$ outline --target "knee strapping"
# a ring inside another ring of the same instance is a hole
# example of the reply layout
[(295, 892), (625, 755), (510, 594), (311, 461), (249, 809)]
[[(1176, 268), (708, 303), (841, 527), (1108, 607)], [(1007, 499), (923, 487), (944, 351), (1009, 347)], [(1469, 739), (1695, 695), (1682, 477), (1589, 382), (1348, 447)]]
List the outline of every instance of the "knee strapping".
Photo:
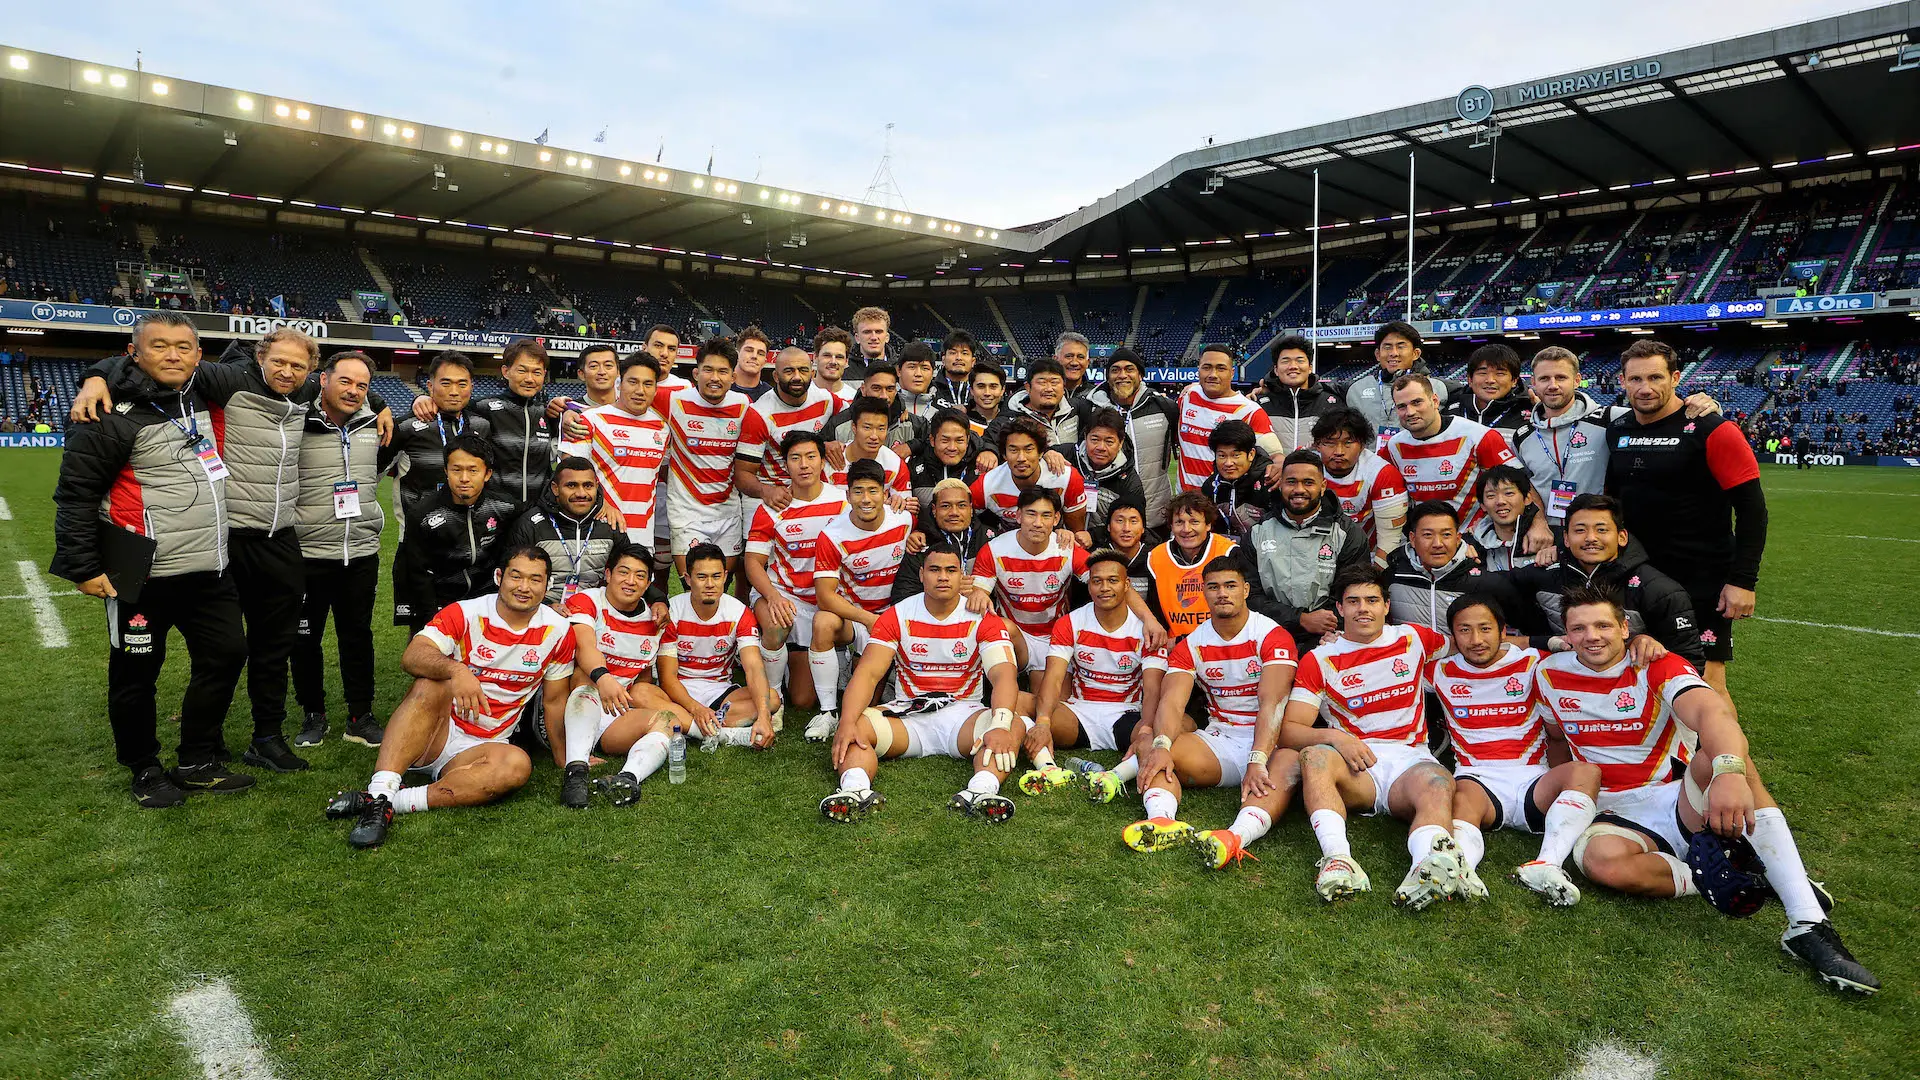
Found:
[(1606, 822), (1595, 822), (1587, 827), (1577, 839), (1573, 848), (1572, 855), (1575, 866), (1589, 877), (1593, 877), (1584, 859), (1589, 844), (1592, 839), (1599, 836), (1618, 836), (1634, 842), (1643, 851), (1655, 850), (1646, 836), (1632, 829)]
[(890, 719), (878, 709), (869, 707), (860, 716), (868, 723), (874, 732), (873, 749), (877, 757), (885, 758), (894, 741), (893, 727)]

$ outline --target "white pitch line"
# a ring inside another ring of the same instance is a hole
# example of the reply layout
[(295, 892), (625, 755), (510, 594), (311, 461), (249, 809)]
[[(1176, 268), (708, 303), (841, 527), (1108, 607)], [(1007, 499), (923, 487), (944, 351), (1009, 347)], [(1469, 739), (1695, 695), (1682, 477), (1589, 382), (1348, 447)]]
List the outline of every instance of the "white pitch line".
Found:
[(30, 602), (43, 647), (50, 649), (67, 647), (69, 642), (68, 636), (58, 612), (52, 601), (53, 595), (40, 576), (36, 564), (31, 560), (20, 560), (16, 564), (27, 598)]
[(0, 521), (9, 521), (13, 519), (10, 506), (4, 498), (0, 496)]
[[(0, 602), (11, 601), (29, 600), (38, 598), (35, 594), (20, 594), (0, 595)], [(44, 595), (51, 598), (61, 598), (84, 595), (77, 590), (68, 590), (66, 591), (48, 591)]]
[(1920, 539), (1899, 537), (1875, 536), (1852, 534), (1827, 534), (1834, 537), (1873, 541), (1920, 543)]
[(1759, 616), (1752, 616), (1756, 621), (1816, 628), (1838, 630), (1900, 638), (1920, 639), (1920, 632), (1908, 632), (1817, 622)]
[(1563, 1080), (1655, 1080), (1661, 1073), (1658, 1056), (1644, 1054), (1616, 1042), (1606, 1040), (1589, 1046), (1580, 1052), (1580, 1057), (1574, 1068), (1564, 1075)]
[(279, 1080), (255, 1032), (248, 1012), (225, 979), (217, 980), (179, 993), (168, 1004), (167, 1010), (208, 1080)]
[(1775, 486), (1767, 489), (1768, 493), (1797, 494), (1805, 493), (1814, 494), (1827, 494), (1873, 496), (1920, 497), (1920, 493), (1908, 492), (1864, 491), (1837, 489), (1802, 488), (1789, 486), (1783, 487)]

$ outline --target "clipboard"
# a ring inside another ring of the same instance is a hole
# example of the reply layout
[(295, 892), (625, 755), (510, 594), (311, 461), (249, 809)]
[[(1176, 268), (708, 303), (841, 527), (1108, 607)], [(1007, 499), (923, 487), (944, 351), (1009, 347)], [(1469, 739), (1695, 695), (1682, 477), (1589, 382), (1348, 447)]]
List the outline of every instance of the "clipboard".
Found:
[(104, 572), (115, 589), (118, 599), (125, 603), (136, 603), (149, 578), (157, 549), (157, 540), (105, 522), (101, 522), (97, 542)]

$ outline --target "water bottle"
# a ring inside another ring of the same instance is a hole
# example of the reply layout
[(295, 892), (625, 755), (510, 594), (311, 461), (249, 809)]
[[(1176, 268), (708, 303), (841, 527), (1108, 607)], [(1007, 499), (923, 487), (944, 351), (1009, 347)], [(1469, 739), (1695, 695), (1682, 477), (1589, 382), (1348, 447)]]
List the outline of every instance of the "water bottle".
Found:
[(1068, 770), (1081, 774), (1086, 774), (1101, 771), (1106, 767), (1097, 762), (1088, 760), (1075, 756), (1069, 756), (1066, 760), (1065, 766)]
[(686, 774), (686, 739), (680, 727), (675, 725), (669, 740), (668, 755), (668, 779), (671, 784), (680, 784), (685, 782)]
[(703, 736), (700, 747), (704, 753), (715, 753), (726, 741), (725, 718), (732, 701), (726, 701), (714, 712), (715, 729), (712, 735)]

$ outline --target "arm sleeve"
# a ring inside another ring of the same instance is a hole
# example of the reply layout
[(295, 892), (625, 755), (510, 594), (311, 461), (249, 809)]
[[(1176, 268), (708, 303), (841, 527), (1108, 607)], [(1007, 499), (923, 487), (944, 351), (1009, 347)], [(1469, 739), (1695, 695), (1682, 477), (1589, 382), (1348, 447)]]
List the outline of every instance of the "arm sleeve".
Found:
[(1488, 431), (1481, 439), (1476, 450), (1477, 463), (1483, 468), (1490, 468), (1495, 466), (1513, 464), (1516, 459), (1506, 437), (1496, 429)]
[(1756, 477), (1727, 491), (1735, 516), (1734, 541), (1734, 559), (1729, 574), (1729, 583), (1750, 590), (1756, 587), (1767, 536), (1768, 512), (1760, 480)]
[(992, 591), (997, 581), (997, 575), (992, 547), (982, 547), (976, 557), (972, 570), (972, 576), (977, 586), (986, 591)]
[(774, 522), (764, 505), (757, 508), (751, 524), (745, 547), (747, 553), (771, 555), (773, 546), (776, 539)]
[(463, 655), (463, 643), (466, 636), (466, 621), (465, 612), (458, 603), (442, 607), (420, 632), (419, 636), (426, 638), (444, 655), (450, 658)]
[(1179, 671), (1191, 675), (1195, 673), (1196, 669), (1191, 650), (1187, 640), (1184, 636), (1172, 647), (1167, 660), (1167, 670), (1172, 671)]
[(130, 454), (130, 447), (108, 434), (102, 421), (71, 427), (66, 436), (57, 484), (53, 494), (55, 551), (49, 572), (79, 584), (103, 573), (98, 546), (98, 531), (102, 526), (100, 506)]
[(597, 626), (597, 612), (592, 598), (587, 590), (582, 590), (567, 598), (564, 605), (570, 624), (592, 627)]
[(877, 619), (868, 636), (873, 643), (883, 645), (898, 652), (900, 642), (900, 627), (896, 609), (891, 608)]
[(1084, 511), (1088, 509), (1088, 501), (1083, 475), (1076, 469), (1069, 465), (1068, 476), (1064, 497), (1065, 506), (1063, 512)]
[(1072, 662), (1075, 650), (1075, 637), (1071, 614), (1057, 619), (1054, 623), (1050, 637), (1048, 657), (1058, 657)]
[(824, 534), (816, 537), (814, 546), (813, 577), (819, 577), (838, 578), (842, 563), (839, 548)]

